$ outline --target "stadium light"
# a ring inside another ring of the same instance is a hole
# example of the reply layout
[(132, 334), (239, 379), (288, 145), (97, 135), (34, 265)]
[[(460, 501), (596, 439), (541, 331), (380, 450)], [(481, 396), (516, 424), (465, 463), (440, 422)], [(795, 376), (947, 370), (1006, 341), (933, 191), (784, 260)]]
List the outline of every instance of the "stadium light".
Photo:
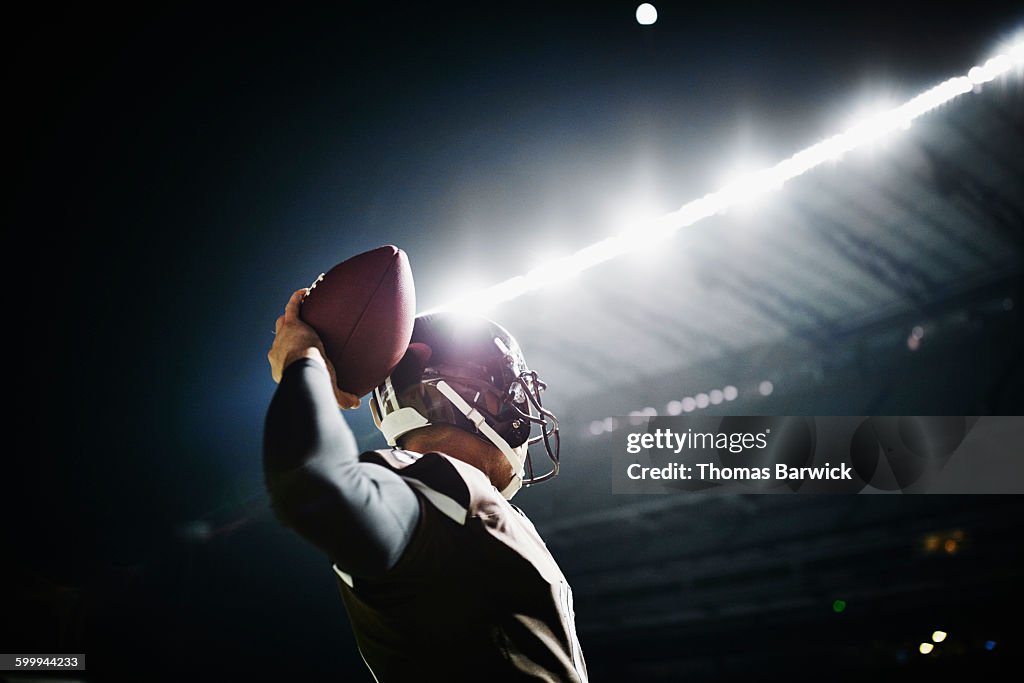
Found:
[(638, 23), (645, 26), (654, 24), (657, 20), (658, 14), (656, 8), (652, 5), (648, 3), (643, 3), (637, 7), (635, 14)]
[(837, 161), (850, 152), (871, 145), (896, 132), (909, 128), (915, 119), (966, 93), (1005, 74), (1013, 68), (1024, 66), (1024, 39), (1019, 39), (1003, 52), (968, 70), (966, 75), (949, 78), (900, 105), (871, 116), (839, 133), (806, 148), (770, 167), (747, 173), (715, 191), (686, 203), (678, 209), (630, 230), (592, 244), (570, 254), (548, 262), (540, 269), (508, 279), (426, 311), (454, 310), (483, 313), (496, 306), (635, 250), (642, 249), (702, 220), (764, 195), (781, 189), (787, 182), (828, 162)]
[[(725, 401), (732, 401), (738, 398), (738, 389), (733, 385), (728, 385), (721, 389), (717, 388), (691, 396), (670, 400), (666, 405), (663, 415), (675, 416), (705, 409), (712, 405), (718, 405)], [(601, 420), (593, 420), (587, 431), (592, 436), (598, 436), (616, 431), (621, 425), (614, 417), (608, 417)], [(642, 424), (647, 418), (659, 416), (659, 412), (654, 407), (646, 407), (640, 410), (633, 410), (628, 414), (629, 423), (635, 426)], [(759, 391), (764, 395), (765, 385), (771, 382), (764, 381)]]

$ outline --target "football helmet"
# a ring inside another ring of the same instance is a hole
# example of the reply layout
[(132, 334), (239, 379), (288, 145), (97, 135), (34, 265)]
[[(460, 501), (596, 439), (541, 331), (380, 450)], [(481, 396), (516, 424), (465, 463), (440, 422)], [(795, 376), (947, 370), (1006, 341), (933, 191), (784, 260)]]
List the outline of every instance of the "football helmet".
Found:
[[(539, 483), (557, 476), (559, 465), (559, 439), (557, 418), (542, 405), (541, 395), (546, 386), (527, 365), (517, 342), (506, 329), (486, 318), (448, 312), (421, 315), (416, 318), (409, 348), (392, 374), (371, 393), (370, 406), (374, 421), (389, 445), (396, 446), (402, 436), (416, 429), (439, 423), (454, 425), (497, 447), (511, 463), (514, 474), (511, 483), (500, 493), (509, 500), (521, 486)], [(542, 474), (535, 471), (528, 447), (541, 442), (551, 465)], [(532, 435), (534, 425), (540, 428)]]

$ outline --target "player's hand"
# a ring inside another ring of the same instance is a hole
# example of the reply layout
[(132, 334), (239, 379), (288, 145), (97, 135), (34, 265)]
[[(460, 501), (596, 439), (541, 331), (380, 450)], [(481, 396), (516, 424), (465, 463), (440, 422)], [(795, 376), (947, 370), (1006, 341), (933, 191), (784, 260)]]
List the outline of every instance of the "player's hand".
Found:
[(285, 369), (292, 363), (302, 358), (308, 358), (323, 364), (328, 371), (338, 406), (346, 409), (357, 408), (360, 404), (360, 397), (343, 391), (338, 388), (335, 370), (324, 350), (322, 342), (314, 329), (300, 319), (299, 312), (299, 305), (309, 290), (304, 288), (294, 292), (286, 305), (284, 314), (278, 317), (275, 324), (275, 338), (268, 355), (273, 380), (279, 383)]

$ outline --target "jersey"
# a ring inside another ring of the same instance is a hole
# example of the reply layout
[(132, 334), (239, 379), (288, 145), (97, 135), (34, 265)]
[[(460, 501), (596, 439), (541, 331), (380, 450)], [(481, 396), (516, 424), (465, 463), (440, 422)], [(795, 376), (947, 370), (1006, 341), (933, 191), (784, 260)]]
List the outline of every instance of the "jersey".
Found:
[(527, 516), (504, 499), (481, 470), (441, 453), (416, 454), (395, 449), (363, 453), (359, 460), (397, 472), (415, 493), (420, 505), (419, 522), (399, 561), (384, 575), (364, 579), (332, 566), (362, 656), (378, 682), (439, 681), (456, 682), (541, 681), (587, 683), (585, 663), (576, 633), (571, 590), (553, 557)]

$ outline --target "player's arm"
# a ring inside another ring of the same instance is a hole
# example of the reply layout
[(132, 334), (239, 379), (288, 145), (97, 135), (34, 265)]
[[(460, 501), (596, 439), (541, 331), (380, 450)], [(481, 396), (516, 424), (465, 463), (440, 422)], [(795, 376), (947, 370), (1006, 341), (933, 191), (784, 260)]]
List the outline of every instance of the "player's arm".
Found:
[(274, 379), (279, 383), (265, 419), (263, 461), (266, 484), (277, 519), (326, 552), (341, 569), (356, 576), (373, 576), (387, 571), (397, 562), (412, 536), (420, 515), (418, 499), (401, 478), (384, 468), (358, 462), (358, 445), (337, 407), (350, 408), (359, 406), (359, 397), (337, 390), (334, 371), (314, 330), (299, 319), (298, 308), (306, 289), (294, 293), (276, 326), (275, 341), (268, 355)]

